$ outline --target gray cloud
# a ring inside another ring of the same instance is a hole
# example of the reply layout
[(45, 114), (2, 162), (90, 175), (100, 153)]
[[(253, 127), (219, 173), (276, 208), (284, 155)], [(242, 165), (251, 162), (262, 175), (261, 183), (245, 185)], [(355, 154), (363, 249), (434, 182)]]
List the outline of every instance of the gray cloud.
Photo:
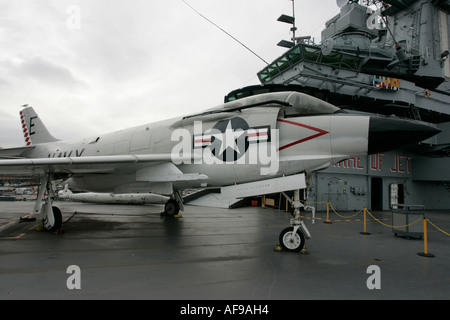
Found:
[[(225, 94), (244, 85), (258, 84), (256, 73), (264, 67), (263, 63), (240, 45), (200, 17), (180, 0), (155, 1), (59, 0), (18, 0), (0, 3), (0, 97), (0, 146), (13, 146), (18, 141), (5, 138), (14, 132), (22, 140), (20, 129), (12, 132), (11, 125), (19, 127), (17, 106), (27, 103), (33, 105), (53, 134), (61, 138), (73, 138), (110, 131), (198, 111), (221, 103)], [(292, 1), (268, 0), (188, 0), (189, 3), (267, 60), (272, 61), (285, 51), (275, 45), (280, 39), (289, 37), (289, 27), (276, 21), (280, 13), (291, 14)], [(338, 11), (335, 0), (320, 0), (306, 4), (298, 1), (296, 14), (300, 34), (307, 34)], [(69, 28), (67, 23), (72, 13), (67, 10), (72, 5), (79, 7), (79, 28)]]
[(31, 81), (45, 87), (51, 87), (57, 90), (64, 89), (76, 90), (79, 88), (89, 88), (82, 80), (76, 78), (70, 69), (49, 61), (42, 57), (34, 57), (18, 63), (9, 63), (8, 70), (7, 71), (12, 77), (21, 82)]

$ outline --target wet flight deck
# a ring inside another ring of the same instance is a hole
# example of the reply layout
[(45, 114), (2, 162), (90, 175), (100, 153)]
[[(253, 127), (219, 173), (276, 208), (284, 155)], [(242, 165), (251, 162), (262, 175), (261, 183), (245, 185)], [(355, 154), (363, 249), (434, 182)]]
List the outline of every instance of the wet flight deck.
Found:
[[(317, 219), (314, 224), (307, 218), (306, 223), (313, 237), (306, 241), (307, 254), (274, 251), (280, 231), (289, 226), (290, 214), (272, 208), (248, 207), (229, 210), (194, 206), (187, 206), (182, 218), (164, 218), (160, 216), (163, 205), (106, 205), (71, 202), (55, 202), (63, 213), (63, 233), (53, 234), (39, 230), (40, 221), (19, 222), (19, 218), (32, 211), (34, 202), (0, 202), (0, 299), (142, 299), (233, 300), (378, 299), (450, 299), (450, 237), (429, 225), (427, 249), (435, 258), (423, 257), (416, 253), (424, 251), (424, 239), (408, 239), (394, 235), (391, 229), (376, 221), (367, 221), (367, 235), (361, 234), (364, 226), (363, 221), (334, 221), (331, 225)], [(450, 231), (450, 212), (427, 212), (427, 218), (444, 231)], [(373, 214), (387, 225), (391, 223), (391, 212), (377, 212)], [(80, 284), (80, 288), (69, 289), (68, 282)], [(326, 219), (326, 213), (317, 213), (317, 218)], [(80, 269), (75, 272), (68, 268), (75, 265)], [(332, 215), (333, 220), (341, 219)]]

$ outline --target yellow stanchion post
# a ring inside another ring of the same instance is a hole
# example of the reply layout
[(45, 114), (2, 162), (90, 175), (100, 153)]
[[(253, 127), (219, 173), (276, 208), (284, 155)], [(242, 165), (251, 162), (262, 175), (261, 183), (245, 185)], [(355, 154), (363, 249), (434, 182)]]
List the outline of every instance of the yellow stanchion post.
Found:
[(330, 205), (330, 203), (328, 200), (327, 202), (327, 218), (325, 222), (324, 220), (324, 223), (331, 224), (333, 223), (329, 220)]
[(367, 210), (368, 209), (364, 208), (364, 231), (359, 233), (365, 235), (369, 235), (372, 234), (367, 232), (366, 223), (366, 216)]
[(262, 208), (265, 208), (265, 203), (266, 199), (265, 201), (265, 195), (263, 195), (262, 206)]
[(424, 252), (422, 252), (416, 253), (420, 256), (427, 257), (436, 257), (432, 254), (428, 253), (427, 238), (427, 220), (425, 216), (423, 220), (424, 230)]

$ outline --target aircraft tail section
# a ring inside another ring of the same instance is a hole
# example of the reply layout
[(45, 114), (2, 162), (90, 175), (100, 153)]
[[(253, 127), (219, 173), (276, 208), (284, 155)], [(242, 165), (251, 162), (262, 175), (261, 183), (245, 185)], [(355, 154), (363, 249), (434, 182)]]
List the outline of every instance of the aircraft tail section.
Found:
[(25, 142), (27, 146), (37, 144), (49, 142), (58, 141), (58, 139), (54, 138), (49, 132), (33, 108), (34, 107), (27, 107), (20, 111), (20, 117), (22, 128), (24, 135)]

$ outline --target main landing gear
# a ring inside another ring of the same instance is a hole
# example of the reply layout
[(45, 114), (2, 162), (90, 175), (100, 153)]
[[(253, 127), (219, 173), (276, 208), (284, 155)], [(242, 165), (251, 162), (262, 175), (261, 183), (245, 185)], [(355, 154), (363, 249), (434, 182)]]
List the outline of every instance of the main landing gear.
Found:
[(177, 191), (175, 191), (171, 198), (166, 202), (164, 207), (164, 211), (161, 215), (169, 217), (180, 217), (179, 212), (180, 210), (184, 210), (184, 206), (182, 200), (181, 194)]
[(315, 216), (315, 208), (313, 207), (305, 206), (300, 200), (300, 190), (294, 190), (294, 198), (293, 200), (284, 193), (282, 193), (294, 207), (293, 217), (290, 222), (291, 226), (286, 228), (280, 233), (279, 238), (279, 244), (275, 248), (276, 251), (280, 251), (282, 250), (290, 252), (306, 252), (305, 242), (305, 238), (308, 239), (311, 237), (309, 231), (304, 223), (301, 219), (300, 209), (312, 209), (312, 215), (314, 220)]
[[(62, 222), (62, 214), (59, 208), (52, 205), (56, 194), (55, 192), (56, 188), (51, 174), (46, 174), (40, 186), (34, 209), (34, 213), (40, 213), (42, 218), (43, 226), (44, 230), (51, 232), (57, 232), (61, 230)], [(47, 197), (44, 196), (47, 194)], [(44, 201), (44, 204), (41, 202)]]

